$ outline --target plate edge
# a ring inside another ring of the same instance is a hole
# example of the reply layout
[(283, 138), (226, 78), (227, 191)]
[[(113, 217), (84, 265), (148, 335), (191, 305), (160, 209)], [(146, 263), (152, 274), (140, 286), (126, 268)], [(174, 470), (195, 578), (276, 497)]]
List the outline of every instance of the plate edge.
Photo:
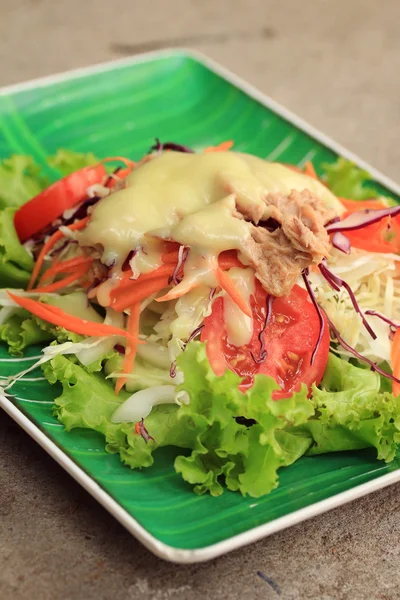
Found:
[[(251, 543), (368, 494), (400, 481), (400, 469), (326, 499), (220, 542), (196, 550), (178, 549), (163, 543), (153, 536), (126, 511), (44, 433), (10, 401), (0, 393), (0, 407), (16, 422), (62, 467), (115, 518), (148, 549), (162, 559), (181, 564), (207, 561)], [(391, 179), (318, 129), (265, 94), (259, 91), (256, 87), (206, 55), (196, 50), (183, 48), (171, 48), (112, 60), (6, 86), (0, 87), (0, 96), (17, 93), (36, 87), (43, 87), (59, 82), (83, 77), (87, 75), (148, 61), (165, 56), (180, 55), (191, 58), (217, 74), (315, 139), (338, 154), (354, 162), (359, 166), (369, 171), (373, 178), (396, 194), (400, 194), (400, 186)]]
[(154, 59), (170, 56), (181, 56), (193, 59), (224, 79), (254, 99), (291, 123), (330, 149), (368, 171), (376, 181), (382, 184), (396, 194), (400, 196), (400, 185), (370, 164), (301, 117), (262, 92), (258, 88), (212, 58), (198, 50), (182, 47), (176, 47), (147, 52), (77, 68), (5, 86), (0, 86), (0, 97), (21, 92), (36, 87), (44, 87), (59, 82), (83, 77), (87, 75), (98, 73), (135, 64), (145, 63)]
[(400, 481), (400, 468), (387, 474), (316, 503), (222, 541), (202, 548), (192, 550), (172, 547), (160, 541), (151, 534), (141, 525), (115, 500), (98, 484), (71, 458), (56, 444), (16, 406), (0, 392), (0, 407), (19, 425), (71, 476), (90, 494), (140, 542), (158, 557), (173, 563), (186, 564), (204, 562), (260, 540), (280, 531), (378, 490)]

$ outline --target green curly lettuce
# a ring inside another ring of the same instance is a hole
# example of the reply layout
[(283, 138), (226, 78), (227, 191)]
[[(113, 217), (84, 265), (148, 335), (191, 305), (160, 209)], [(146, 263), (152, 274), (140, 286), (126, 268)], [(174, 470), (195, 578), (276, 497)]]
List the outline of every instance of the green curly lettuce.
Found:
[(319, 389), (314, 386), (312, 397), (318, 418), (311, 420), (300, 428), (301, 433), (308, 431), (314, 440), (308, 454), (318, 454), (328, 452), (369, 447), (374, 447), (377, 451), (377, 457), (386, 461), (393, 461), (400, 438), (400, 396), (396, 397), (387, 391), (387, 387), (376, 372), (354, 366), (330, 353), (327, 367)]
[(15, 209), (10, 206), (0, 211), (0, 287), (11, 287), (18, 288), (25, 287), (29, 281), (31, 272), (34, 265), (33, 259), (30, 255), (20, 243), (14, 225), (14, 219)]
[(272, 393), (278, 385), (266, 375), (256, 375), (254, 386), (244, 394), (238, 391), (239, 378), (228, 370), (221, 378), (214, 375), (207, 358), (204, 344), (193, 342), (178, 358), (178, 365), (184, 376), (184, 382), (177, 387), (177, 392), (185, 392), (190, 399), (189, 403), (162, 405), (154, 408), (143, 424), (153, 439), (147, 441), (135, 431), (135, 423), (113, 423), (112, 414), (129, 395), (125, 391), (116, 397), (112, 384), (100, 373), (89, 373), (87, 369), (63, 356), (57, 356), (42, 367), (49, 383), (62, 382), (63, 393), (55, 400), (55, 414), (68, 430), (78, 427), (93, 429), (105, 435), (107, 451), (119, 454), (122, 461), (131, 468), (149, 467), (154, 461), (153, 452), (159, 447), (174, 446), (185, 450), (175, 458), (174, 469), (201, 494), (207, 492), (215, 496), (220, 495), (225, 488), (255, 497), (265, 495), (278, 485), (278, 470), (307, 454), (375, 447), (379, 459), (392, 460), (400, 440), (400, 399), (380, 390), (380, 380), (377, 374), (355, 366), (331, 354), (320, 389), (314, 386), (312, 397), (308, 398), (305, 386), (288, 399), (273, 401)]
[[(14, 225), (14, 216), (17, 209), (42, 191), (50, 185), (50, 181), (43, 173), (43, 169), (35, 163), (32, 157), (23, 155), (14, 155), (9, 158), (0, 161), (0, 287), (25, 288), (29, 280), (34, 264), (33, 259), (19, 241)], [(48, 158), (48, 164), (56, 169), (60, 176), (64, 176), (76, 170), (98, 162), (95, 156), (91, 153), (78, 153), (67, 150), (59, 150), (55, 156)]]
[(68, 175), (87, 166), (97, 164), (100, 160), (92, 153), (80, 153), (64, 149), (59, 149), (55, 156), (49, 157), (47, 161), (50, 166), (56, 169), (64, 176)]

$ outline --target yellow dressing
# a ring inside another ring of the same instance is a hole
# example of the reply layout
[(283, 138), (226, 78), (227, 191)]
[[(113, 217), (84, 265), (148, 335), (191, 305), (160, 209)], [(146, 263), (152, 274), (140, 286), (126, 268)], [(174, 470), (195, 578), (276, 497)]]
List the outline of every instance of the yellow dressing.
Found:
[(235, 201), (241, 210), (246, 209), (261, 216), (264, 206), (263, 197), (269, 192), (289, 193), (293, 189), (300, 191), (306, 188), (317, 195), (340, 215), (344, 209), (338, 199), (318, 181), (278, 163), (267, 162), (254, 156), (232, 152), (218, 152), (207, 154), (190, 154), (167, 152), (150, 160), (135, 170), (127, 179), (127, 187), (101, 200), (94, 208), (91, 219), (85, 230), (77, 234), (80, 244), (93, 247), (100, 245), (104, 250), (102, 260), (106, 262), (115, 261), (119, 267), (132, 250), (140, 244), (146, 249), (146, 234), (155, 232), (165, 237), (170, 237), (179, 242), (218, 253), (222, 250), (238, 249), (249, 234), (247, 223), (234, 217)]
[[(239, 347), (250, 342), (253, 332), (253, 319), (245, 315), (237, 305), (232, 300), (229, 296), (224, 295), (224, 319), (229, 343)], [(255, 281), (254, 270), (250, 268), (245, 269), (236, 267), (229, 270), (229, 274), (233, 281), (248, 305), (250, 305), (250, 296), (255, 294)]]

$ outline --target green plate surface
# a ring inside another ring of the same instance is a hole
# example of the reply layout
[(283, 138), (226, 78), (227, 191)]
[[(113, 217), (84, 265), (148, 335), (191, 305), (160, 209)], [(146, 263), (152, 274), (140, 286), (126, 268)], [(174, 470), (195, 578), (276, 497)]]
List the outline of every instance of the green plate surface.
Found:
[[(142, 61), (105, 66), (104, 70), (15, 91), (0, 97), (0, 158), (15, 153), (31, 154), (39, 163), (59, 148), (93, 152), (99, 156), (125, 155), (134, 159), (140, 158), (158, 136), (163, 141), (174, 141), (199, 149), (229, 139), (235, 140), (235, 149), (271, 159), (300, 165), (311, 159), (319, 171), (322, 163), (335, 160), (337, 155), (330, 149), (242, 91), (200, 62), (184, 53), (174, 52)], [(28, 375), (12, 388), (16, 406), (85, 471), (154, 537), (173, 548), (199, 549), (222, 541), (388, 473), (399, 468), (399, 459), (388, 465), (375, 459), (372, 451), (340, 453), (302, 459), (280, 472), (280, 486), (266, 497), (257, 500), (226, 491), (220, 498), (194, 495), (190, 487), (173, 470), (174, 451), (158, 450), (154, 467), (138, 472), (123, 466), (117, 456), (105, 453), (102, 435), (82, 429), (67, 433), (52, 415), (52, 400), (59, 391), (47, 384), (39, 370)], [(25, 369), (31, 362), (10, 360), (5, 347), (0, 347), (0, 378)], [(30, 350), (30, 356), (40, 354), (40, 348)], [(48, 169), (49, 176), (56, 178), (58, 174)]]

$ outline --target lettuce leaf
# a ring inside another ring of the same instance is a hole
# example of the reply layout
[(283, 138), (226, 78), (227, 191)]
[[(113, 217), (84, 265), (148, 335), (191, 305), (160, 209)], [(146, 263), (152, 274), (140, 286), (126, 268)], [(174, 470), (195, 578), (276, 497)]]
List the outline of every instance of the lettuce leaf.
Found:
[[(15, 209), (10, 206), (0, 211), (0, 287), (9, 287), (18, 288), (25, 287), (29, 280), (34, 263), (32, 258), (20, 243), (14, 225), (14, 219)], [(0, 180), (0, 189), (1, 187), (1, 178)]]
[(155, 449), (166, 446), (173, 446), (186, 450), (175, 458), (174, 469), (200, 494), (207, 492), (215, 496), (222, 494), (225, 488), (255, 497), (265, 495), (278, 485), (278, 469), (292, 463), (305, 454), (313, 455), (326, 452), (376, 447), (378, 458), (391, 461), (400, 442), (400, 399), (380, 389), (380, 377), (375, 373), (355, 366), (331, 354), (321, 388), (314, 387), (312, 399), (308, 398), (306, 387), (288, 399), (273, 401), (271, 395), (277, 384), (264, 374), (256, 376), (254, 386), (244, 394), (238, 391), (239, 378), (228, 370), (222, 377), (216, 377), (210, 367), (203, 344), (193, 341), (177, 359), (185, 380), (176, 390), (188, 393), (190, 403), (157, 406), (145, 420), (145, 426), (154, 440), (145, 441), (135, 430), (134, 423), (112, 423), (112, 414), (128, 395), (125, 391), (116, 397), (112, 384), (99, 373), (94, 374), (65, 356), (58, 356), (42, 367), (50, 383), (61, 382), (64, 391), (55, 401), (55, 414), (68, 430), (77, 427), (93, 429), (105, 435), (107, 451), (119, 454), (122, 461), (133, 469), (153, 465)]
[[(83, 340), (84, 336), (68, 331), (64, 328), (55, 326), (41, 319), (22, 309), (18, 309), (0, 328), (0, 339), (8, 344), (8, 351), (14, 356), (22, 356), (28, 346), (52, 340), (60, 344), (69, 341), (76, 343)], [(77, 291), (61, 296), (51, 296), (44, 294), (39, 297), (40, 301), (57, 306), (74, 316), (96, 322), (102, 322), (102, 318), (92, 306), (88, 305), (86, 293)], [(91, 370), (96, 371), (102, 368), (103, 361), (117, 354), (113, 351), (91, 366)]]
[(370, 174), (366, 171), (360, 168), (349, 160), (342, 158), (338, 158), (337, 162), (330, 164), (326, 163), (322, 165), (325, 172), (324, 179), (331, 190), (336, 196), (356, 200), (363, 200), (380, 197), (380, 195), (372, 186), (367, 184), (372, 181)]
[(393, 461), (400, 438), (400, 396), (396, 397), (386, 391), (381, 391), (381, 379), (378, 374), (369, 370), (359, 368), (331, 354), (321, 385), (322, 389), (314, 387), (312, 399), (316, 410), (317, 418), (312, 419), (297, 430), (302, 433), (309, 432), (313, 440), (308, 453), (313, 454), (370, 447), (376, 448), (378, 460)]
[(11, 207), (17, 208), (38, 194), (50, 184), (49, 180), (41, 172), (41, 167), (35, 163), (32, 157), (23, 155), (14, 155), (0, 162), (0, 209)]
[(81, 153), (72, 151), (65, 149), (59, 149), (55, 156), (49, 157), (47, 161), (50, 166), (59, 170), (63, 177), (68, 175), (78, 170), (90, 165), (97, 164), (100, 160), (92, 153)]
[[(18, 288), (25, 287), (29, 280), (33, 265), (32, 258), (20, 243), (14, 227), (14, 214), (19, 207), (34, 197), (51, 184), (48, 178), (43, 174), (40, 166), (35, 163), (32, 157), (21, 155), (14, 155), (0, 162), (0, 287), (11, 287)], [(47, 158), (49, 165), (57, 169), (60, 175), (64, 176), (82, 167), (96, 163), (98, 159), (91, 153), (78, 153), (67, 150), (59, 150), (55, 156)]]
[[(240, 379), (228, 370), (223, 377), (216, 377), (210, 367), (203, 344), (193, 342), (178, 359), (178, 364), (184, 373), (186, 382), (176, 389), (186, 391), (190, 397), (190, 404), (159, 406), (146, 418), (145, 426), (155, 441), (145, 442), (135, 431), (132, 423), (113, 424), (110, 417), (125, 396), (116, 397), (112, 385), (100, 375), (92, 374), (63, 356), (58, 356), (42, 367), (50, 383), (61, 381), (64, 393), (55, 400), (57, 416), (67, 429), (84, 426), (105, 434), (108, 451), (119, 453), (123, 462), (133, 468), (150, 466), (154, 461), (153, 452), (156, 448), (170, 445), (191, 450), (188, 455), (177, 456), (174, 467), (185, 480), (194, 485), (197, 493), (210, 492), (213, 496), (223, 493), (223, 481), (228, 489), (237, 490), (255, 497), (268, 493), (278, 482), (277, 470), (282, 466), (290, 464), (303, 455), (311, 443), (310, 435), (287, 432), (284, 428), (305, 423), (314, 411), (305, 387), (290, 399), (274, 402), (271, 398), (271, 392), (278, 387), (270, 377), (259, 376), (250, 392), (242, 395), (237, 388)], [(255, 425), (244, 424), (237, 421), (236, 416), (258, 421)]]
[(23, 356), (23, 352), (28, 346), (41, 343), (55, 338), (53, 331), (47, 331), (40, 326), (36, 319), (31, 317), (26, 311), (22, 310), (10, 317), (6, 323), (0, 326), (0, 339), (8, 344), (8, 350), (11, 355), (18, 356)]

